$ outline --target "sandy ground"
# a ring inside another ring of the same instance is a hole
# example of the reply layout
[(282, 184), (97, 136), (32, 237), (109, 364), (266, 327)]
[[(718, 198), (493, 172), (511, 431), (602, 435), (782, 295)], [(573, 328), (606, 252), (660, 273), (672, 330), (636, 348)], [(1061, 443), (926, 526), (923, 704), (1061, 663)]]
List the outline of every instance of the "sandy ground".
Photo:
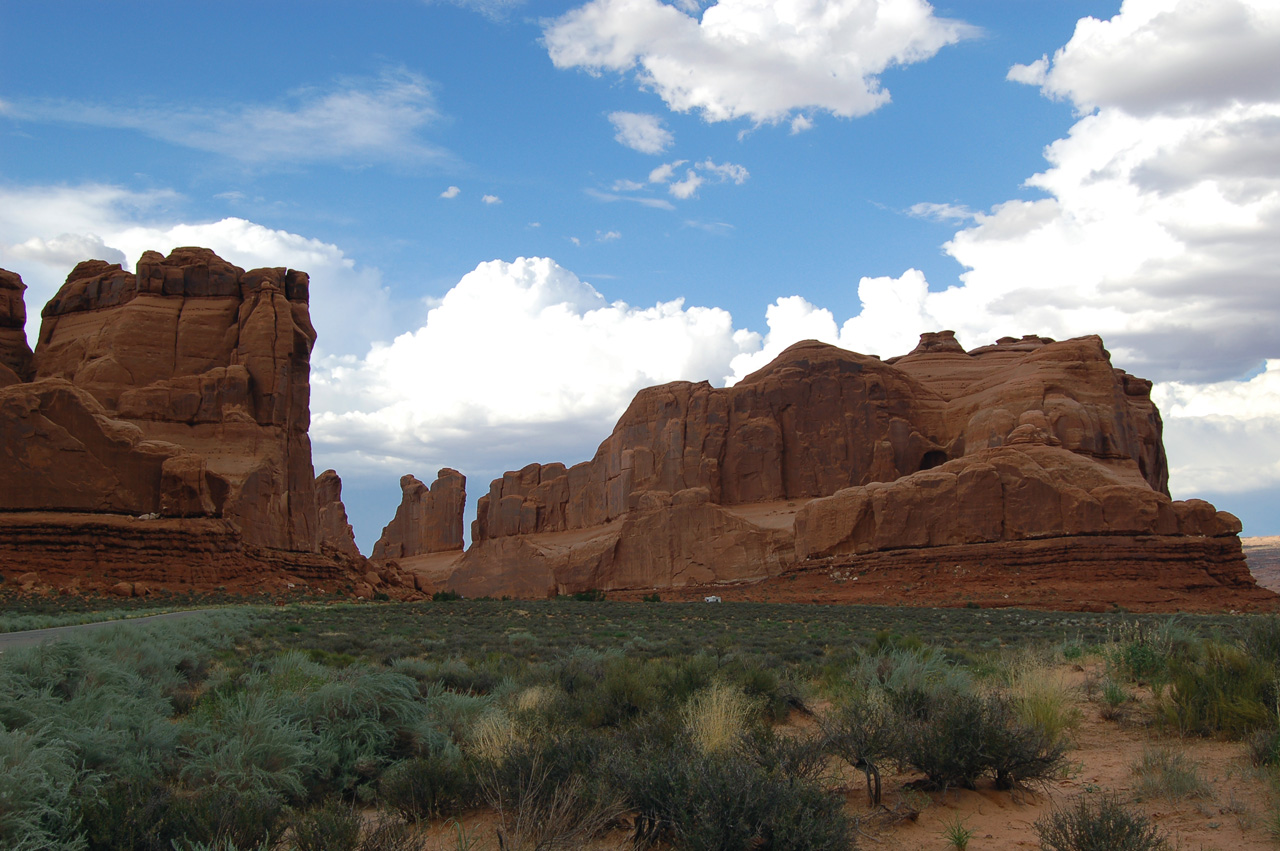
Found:
[[(1106, 720), (1100, 714), (1102, 703), (1088, 700), (1084, 681), (1098, 666), (1086, 670), (1075, 665), (1061, 669), (1075, 687), (1082, 719), (1073, 734), (1074, 747), (1068, 754), (1069, 765), (1063, 776), (1044, 785), (1017, 791), (997, 791), (987, 782), (977, 789), (927, 793), (913, 792), (908, 785), (919, 776), (885, 774), (882, 808), (868, 809), (862, 773), (844, 768), (841, 776), (849, 813), (859, 819), (859, 848), (892, 851), (941, 851), (951, 847), (943, 833), (956, 822), (972, 832), (969, 849), (1039, 849), (1033, 823), (1048, 811), (1080, 794), (1104, 791), (1117, 793), (1128, 805), (1147, 814), (1169, 838), (1171, 850), (1220, 849), (1242, 851), (1276, 848), (1267, 830), (1272, 797), (1266, 778), (1251, 766), (1245, 744), (1207, 739), (1183, 739), (1155, 732), (1148, 722), (1152, 695), (1133, 689), (1137, 698), (1124, 721)], [(1141, 799), (1134, 767), (1149, 748), (1166, 748), (1186, 754), (1199, 768), (1199, 775), (1211, 789), (1206, 797), (1185, 800)], [(497, 849), (494, 814), (476, 811), (461, 818), (474, 844), (459, 846), (454, 825), (441, 823), (428, 826), (426, 848), (435, 851), (460, 848)], [(905, 796), (920, 809), (916, 819), (893, 820), (886, 812), (901, 806)], [(597, 849), (630, 848), (626, 832), (620, 830), (590, 847)], [(813, 723), (799, 718), (792, 725), (799, 731)]]

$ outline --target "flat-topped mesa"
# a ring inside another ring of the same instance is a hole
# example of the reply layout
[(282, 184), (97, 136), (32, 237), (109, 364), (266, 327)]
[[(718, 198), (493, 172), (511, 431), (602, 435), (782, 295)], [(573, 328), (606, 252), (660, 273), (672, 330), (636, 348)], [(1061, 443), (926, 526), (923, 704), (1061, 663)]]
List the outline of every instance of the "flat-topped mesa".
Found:
[(429, 487), (411, 475), (401, 477), (402, 500), (392, 521), (384, 529), (374, 548), (371, 561), (377, 563), (440, 552), (460, 552), (463, 548), (463, 516), (466, 500), (465, 477), (456, 470), (445, 468), (439, 470), (435, 482)]
[(1110, 560), (1123, 565), (1116, 581), (1147, 594), (1122, 597), (1146, 605), (1183, 605), (1204, 592), (1224, 605), (1271, 605), (1275, 598), (1252, 583), (1239, 549), (1239, 521), (1205, 502), (1169, 500), (1161, 418), (1150, 398), (1151, 384), (1114, 367), (1096, 335), (1059, 342), (1030, 334), (966, 352), (949, 330), (925, 335), (911, 354), (882, 361), (814, 341), (798, 343), (731, 388), (680, 381), (640, 391), (591, 461), (575, 465), (533, 464), (494, 481), (479, 502), (471, 547), (439, 584), (470, 594), (516, 595), (697, 586), (728, 582), (764, 582), (774, 593), (786, 591), (781, 573), (852, 566), (873, 558), (878, 568), (907, 562), (927, 574), (935, 553), (958, 571), (989, 570), (1000, 585), (1000, 570), (1033, 570), (1055, 582), (1078, 567), (1087, 593), (1112, 594), (1098, 583)]
[(25, 335), (26, 313), (24, 295), (26, 287), (20, 276), (15, 273), (0, 269), (0, 387), (20, 382), (30, 381), (34, 374), (33, 355)]

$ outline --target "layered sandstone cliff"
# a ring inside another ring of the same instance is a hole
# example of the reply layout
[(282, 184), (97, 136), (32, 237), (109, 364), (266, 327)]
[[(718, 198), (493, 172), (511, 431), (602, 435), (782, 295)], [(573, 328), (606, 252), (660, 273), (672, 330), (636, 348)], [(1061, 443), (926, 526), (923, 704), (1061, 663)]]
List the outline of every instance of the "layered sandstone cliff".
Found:
[(534, 464), (495, 480), (479, 504), (472, 545), (444, 582), (465, 594), (537, 595), (578, 591), (700, 587), (721, 583), (790, 581), (798, 571), (841, 571), (888, 553), (913, 553), (918, 561), (980, 554), (983, 564), (999, 563), (1004, 551), (1020, 571), (1037, 560), (1035, 542), (1069, 540), (1078, 560), (1097, 567), (1112, 558), (1131, 566), (1149, 554), (1142, 583), (1168, 578), (1173, 598), (1209, 588), (1245, 603), (1270, 596), (1253, 585), (1239, 553), (1238, 521), (1204, 503), (1170, 501), (1160, 417), (1150, 398), (1151, 384), (1113, 367), (1099, 337), (1057, 342), (1041, 337), (1008, 338), (966, 353), (950, 331), (924, 335), (914, 352), (885, 362), (812, 341), (797, 344), (732, 388), (680, 382), (642, 390), (591, 460), (574, 466)]
[(401, 478), (402, 500), (392, 521), (385, 527), (373, 550), (371, 562), (378, 567), (401, 571), (413, 577), (417, 587), (425, 591), (440, 590), (442, 581), (452, 574), (462, 554), (464, 546), (464, 528), (463, 517), (466, 501), (466, 478), (456, 470), (444, 468), (438, 471), (437, 478), (430, 487), (409, 474)]
[[(205, 249), (177, 248), (167, 257), (146, 251), (133, 274), (103, 260), (80, 263), (45, 308), (30, 368), (22, 372), (22, 349), (0, 340), (0, 357), (18, 380), (0, 388), (0, 554), (51, 577), (73, 577), (89, 585), (143, 575), (155, 582), (169, 563), (174, 584), (246, 582), (269, 576), (282, 581), (291, 568), (299, 579), (337, 583), (355, 575), (348, 553), (321, 553), (318, 505), (309, 438), (309, 357), (316, 335), (309, 318), (307, 274), (286, 268), (240, 269)], [(7, 317), (23, 316), (20, 280), (6, 272), (0, 278), (0, 335)]]

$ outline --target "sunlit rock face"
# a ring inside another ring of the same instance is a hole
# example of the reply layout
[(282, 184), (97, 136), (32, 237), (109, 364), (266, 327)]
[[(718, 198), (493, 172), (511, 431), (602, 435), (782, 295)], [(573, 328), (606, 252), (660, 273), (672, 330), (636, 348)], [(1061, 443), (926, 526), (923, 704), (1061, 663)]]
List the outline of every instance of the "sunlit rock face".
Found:
[[(96, 259), (78, 264), (43, 312), (36, 349), (27, 370), (22, 368), (22, 352), (0, 336), (0, 356), (16, 381), (0, 387), (0, 513), (14, 526), (0, 538), (0, 548), (49, 575), (77, 574), (86, 582), (144, 574), (151, 581), (220, 583), (261, 573), (278, 578), (292, 566), (314, 579), (343, 575), (348, 567), (321, 553), (316, 488), (309, 437), (309, 357), (316, 337), (309, 318), (307, 274), (282, 267), (244, 271), (203, 248), (178, 248), (167, 257), (151, 251), (142, 255), (134, 273)], [(23, 315), (21, 282), (7, 273), (0, 274), (0, 334)]]
[[(732, 388), (679, 382), (641, 390), (592, 460), (578, 465), (533, 464), (494, 481), (479, 502), (470, 549), (436, 580), (467, 594), (540, 595), (594, 589), (618, 591), (771, 581), (786, 574), (851, 565), (880, 553), (911, 551), (927, 561), (933, 548), (960, 548), (989, 561), (1021, 542), (1068, 538), (1092, 569), (1108, 560), (1109, 547), (1124, 546), (1125, 576), (1139, 576), (1144, 550), (1153, 556), (1146, 567), (1184, 589), (1226, 585), (1247, 596), (1257, 591), (1239, 554), (1238, 520), (1200, 501), (1170, 501), (1159, 414), (1150, 398), (1151, 384), (1114, 367), (1099, 337), (1058, 341), (1030, 336), (965, 351), (950, 331), (925, 335), (911, 354), (883, 361), (812, 341), (798, 343)], [(1186, 565), (1162, 569), (1182, 551)]]

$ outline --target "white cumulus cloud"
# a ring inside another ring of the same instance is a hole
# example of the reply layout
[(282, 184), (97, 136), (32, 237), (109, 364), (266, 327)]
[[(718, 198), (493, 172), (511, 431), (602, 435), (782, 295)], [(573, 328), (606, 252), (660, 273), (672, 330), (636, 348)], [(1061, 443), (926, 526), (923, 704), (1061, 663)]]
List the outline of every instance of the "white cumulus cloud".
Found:
[(922, 61), (974, 32), (964, 23), (937, 17), (925, 0), (832, 0), (826, 3), (764, 0), (721, 0), (700, 12), (699, 5), (669, 5), (657, 0), (593, 0), (548, 23), (543, 40), (556, 68), (582, 68), (592, 73), (634, 71), (641, 86), (656, 92), (676, 112), (698, 111), (709, 122), (745, 118), (757, 123), (780, 122), (797, 110), (822, 110), (844, 117), (865, 115), (888, 102), (889, 94), (880, 84), (879, 75), (889, 67)]
[(495, 205), (502, 203), (501, 197), (491, 194), (485, 194), (482, 198), (483, 203), (487, 205)]
[(645, 154), (661, 154), (674, 143), (674, 135), (664, 127), (660, 118), (652, 114), (615, 111), (608, 116), (615, 129), (615, 140), (627, 147)]
[(308, 272), (311, 278), (311, 316), (319, 334), (318, 352), (363, 352), (369, 339), (385, 338), (391, 331), (387, 294), (376, 269), (360, 268), (335, 245), (236, 218), (200, 223), (186, 223), (169, 207), (181, 200), (171, 192), (136, 193), (116, 186), (88, 185), (77, 187), (0, 188), (0, 266), (18, 272), (27, 284), (28, 338), (34, 339), (42, 306), (55, 294), (76, 262), (92, 258), (116, 262), (131, 270), (144, 250), (167, 252), (178, 246), (204, 246), (240, 267), (288, 266)]
[(439, 197), (443, 199), (451, 199), (457, 197), (461, 191), (459, 187), (451, 185), (448, 188), (441, 192)]
[(361, 358), (328, 358), (313, 368), (313, 438), (319, 452), (353, 466), (385, 466), (390, 472), (448, 464), (472, 474), (498, 475), (507, 466), (538, 460), (582, 461), (606, 435), (631, 397), (642, 387), (672, 380), (720, 375), (741, 346), (726, 310), (685, 306), (682, 299), (644, 307), (608, 301), (600, 292), (548, 258), (484, 262), (458, 282), (430, 312), (422, 328), (376, 345)]

